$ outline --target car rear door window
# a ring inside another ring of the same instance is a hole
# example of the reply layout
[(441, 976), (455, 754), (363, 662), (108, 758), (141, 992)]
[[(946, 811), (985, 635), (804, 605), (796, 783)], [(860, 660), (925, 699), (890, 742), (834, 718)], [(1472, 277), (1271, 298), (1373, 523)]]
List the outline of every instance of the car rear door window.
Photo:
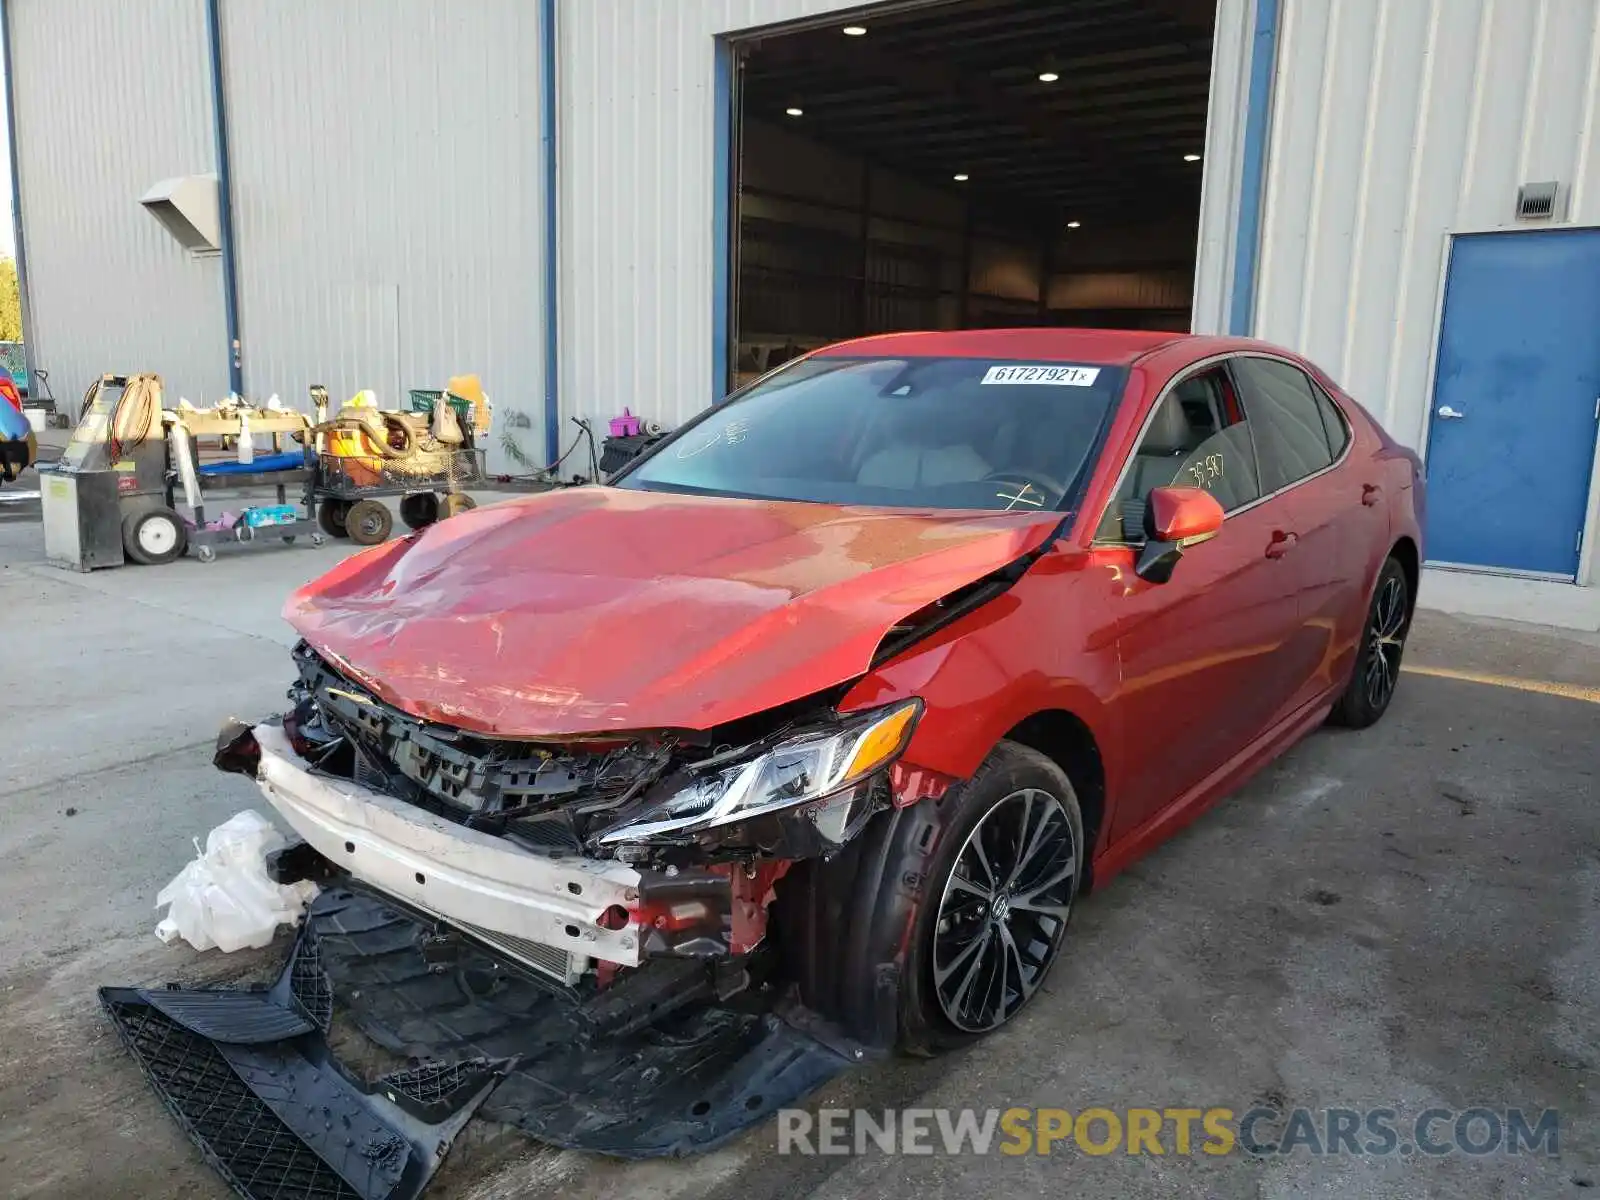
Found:
[(1253, 502), (1262, 494), (1250, 430), (1226, 369), (1215, 367), (1182, 379), (1160, 400), (1127, 464), (1121, 485), (1097, 529), (1098, 540), (1137, 543), (1144, 541), (1143, 519), (1150, 492), (1159, 486), (1197, 486), (1211, 493), (1227, 513)]
[(1233, 360), (1233, 371), (1239, 385), (1242, 401), (1253, 429), (1263, 492), (1268, 495), (1329, 466), (1336, 457), (1312, 381), (1300, 369), (1282, 361), (1252, 357), (1241, 357)]

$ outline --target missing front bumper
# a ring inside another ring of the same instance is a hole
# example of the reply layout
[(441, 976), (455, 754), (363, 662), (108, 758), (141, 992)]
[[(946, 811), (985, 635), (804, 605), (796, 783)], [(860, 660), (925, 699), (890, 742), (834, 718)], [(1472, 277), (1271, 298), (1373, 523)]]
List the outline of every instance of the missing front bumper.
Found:
[[(492, 954), (471, 948), (445, 973), (434, 970), (421, 949), (431, 929), (375, 896), (334, 888), (315, 900), (280, 980), (270, 992), (102, 989), (102, 1004), (162, 1100), (212, 1164), (240, 1196), (407, 1200), (420, 1195), (456, 1133), (475, 1111), (556, 1146), (631, 1158), (693, 1154), (712, 1148), (832, 1079), (868, 1054), (830, 1035), (811, 1013), (789, 1007), (771, 989), (755, 988), (718, 1001), (713, 964), (663, 959), (631, 974), (629, 984), (575, 993), (514, 970)], [(347, 1024), (418, 1065), (363, 1086), (333, 1059), (326, 1034)]]

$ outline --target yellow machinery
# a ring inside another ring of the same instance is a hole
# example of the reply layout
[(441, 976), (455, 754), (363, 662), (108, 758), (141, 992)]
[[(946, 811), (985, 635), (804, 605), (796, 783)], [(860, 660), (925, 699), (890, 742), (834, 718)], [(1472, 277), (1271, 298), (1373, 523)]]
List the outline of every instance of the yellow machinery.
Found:
[[(318, 452), (317, 493), (319, 526), (330, 535), (349, 538), (361, 545), (385, 541), (393, 529), (393, 515), (377, 496), (399, 495), (400, 516), (407, 526), (417, 530), (474, 505), (464, 489), (485, 481), (484, 453), (473, 444), (480, 432), (478, 420), (463, 423), (462, 412), (482, 413), (482, 434), (487, 432), (488, 406), (472, 377), (465, 377), (477, 392), (478, 402), (430, 404), (424, 412), (379, 410), (370, 392), (359, 393), (332, 418), (327, 418), (327, 391), (319, 386), (311, 390), (320, 417), (315, 428)], [(413, 405), (419, 396), (438, 394), (413, 392)]]

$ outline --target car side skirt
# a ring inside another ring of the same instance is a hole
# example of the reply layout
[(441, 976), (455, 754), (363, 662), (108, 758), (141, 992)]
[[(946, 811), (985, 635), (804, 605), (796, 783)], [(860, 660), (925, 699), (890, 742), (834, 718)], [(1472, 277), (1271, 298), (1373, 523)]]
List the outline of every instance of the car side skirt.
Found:
[(1202, 781), (1096, 856), (1092, 868), (1095, 887), (1101, 887), (1123, 869), (1197, 819), (1220, 799), (1234, 791), (1299, 740), (1322, 725), (1333, 708), (1334, 692), (1320, 695), (1276, 724)]

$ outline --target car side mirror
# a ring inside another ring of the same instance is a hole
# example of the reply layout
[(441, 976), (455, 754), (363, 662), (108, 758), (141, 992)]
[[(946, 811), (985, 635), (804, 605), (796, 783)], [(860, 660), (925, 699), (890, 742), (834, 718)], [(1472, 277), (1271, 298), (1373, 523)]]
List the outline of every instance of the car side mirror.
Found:
[(1149, 583), (1166, 583), (1186, 549), (1216, 536), (1224, 520), (1224, 512), (1214, 496), (1200, 488), (1175, 486), (1153, 488), (1147, 499), (1144, 517), (1145, 545), (1139, 556), (1135, 572)]

